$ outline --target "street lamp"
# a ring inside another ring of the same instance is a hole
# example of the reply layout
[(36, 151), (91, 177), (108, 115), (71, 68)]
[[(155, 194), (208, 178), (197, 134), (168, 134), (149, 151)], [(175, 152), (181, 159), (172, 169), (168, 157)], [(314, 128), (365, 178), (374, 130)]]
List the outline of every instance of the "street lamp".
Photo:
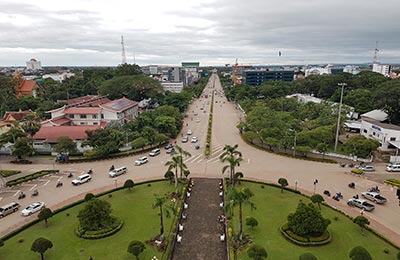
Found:
[(339, 86), (341, 86), (341, 93), (339, 106), (338, 117), (337, 123), (336, 136), (335, 141), (334, 152), (336, 152), (337, 148), (339, 135), (340, 127), (340, 118), (341, 114), (342, 102), (343, 96), (344, 86), (348, 86), (347, 85), (346, 83), (338, 83)]
[(315, 179), (313, 185), (314, 183), (314, 195), (316, 192), (316, 186), (318, 183), (318, 181), (319, 180)]
[(298, 182), (299, 181), (295, 180), (295, 191), (297, 191), (297, 188)]

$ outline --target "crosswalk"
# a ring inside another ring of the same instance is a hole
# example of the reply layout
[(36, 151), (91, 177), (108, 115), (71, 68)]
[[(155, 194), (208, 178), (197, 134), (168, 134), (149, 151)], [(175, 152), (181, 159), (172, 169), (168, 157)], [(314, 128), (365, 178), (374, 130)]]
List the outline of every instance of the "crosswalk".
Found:
[(203, 162), (212, 163), (220, 163), (220, 158), (219, 160), (220, 155), (224, 152), (223, 150), (224, 146), (221, 146), (217, 144), (211, 146), (211, 153), (208, 157), (208, 158), (202, 153), (189, 157), (185, 158), (184, 161), (185, 165), (187, 163), (205, 163)]

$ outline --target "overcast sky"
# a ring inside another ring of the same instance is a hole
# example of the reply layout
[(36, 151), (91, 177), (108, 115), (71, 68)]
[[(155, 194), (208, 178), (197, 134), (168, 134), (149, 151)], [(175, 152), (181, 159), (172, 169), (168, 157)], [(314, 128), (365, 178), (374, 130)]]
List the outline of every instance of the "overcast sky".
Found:
[(400, 63), (400, 0), (336, 0), (332, 1), (318, 0), (149, 0), (127, 1), (123, 0), (0, 0), (0, 66), (24, 65), (31, 57), (42, 61), (42, 66), (63, 65), (115, 66), (121, 63), (121, 35), (124, 35), (127, 63), (134, 63), (134, 56), (138, 65), (159, 64), (177, 65), (184, 61), (199, 61), (203, 65), (222, 65), (228, 63), (233, 64), (237, 57), (239, 64), (296, 64), (327, 63), (363, 63), (372, 61), (376, 41), (378, 41), (379, 61), (386, 63)]

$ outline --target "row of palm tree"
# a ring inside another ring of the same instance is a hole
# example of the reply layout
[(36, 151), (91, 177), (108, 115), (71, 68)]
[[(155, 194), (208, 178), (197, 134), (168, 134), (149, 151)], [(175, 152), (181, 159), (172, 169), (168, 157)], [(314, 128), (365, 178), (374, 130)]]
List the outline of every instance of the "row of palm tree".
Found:
[(182, 160), (186, 157), (191, 157), (191, 154), (183, 149), (183, 148), (177, 145), (176, 144), (175, 148), (177, 152), (172, 156), (171, 161), (166, 162), (164, 166), (168, 166), (167, 173), (166, 171), (165, 177), (169, 178), (173, 175), (175, 180), (175, 184), (176, 192), (178, 192), (178, 181), (179, 183), (178, 176), (178, 171), (180, 171), (180, 179), (182, 179), (184, 174), (186, 178), (190, 173), (187, 166)]
[(230, 185), (235, 186), (236, 179), (243, 178), (243, 173), (241, 172), (237, 172), (235, 171), (235, 167), (240, 166), (240, 164), (243, 160), (242, 154), (241, 152), (237, 150), (238, 146), (236, 143), (234, 146), (226, 145), (225, 146), (223, 150), (224, 152), (220, 155), (219, 159), (224, 163), (229, 163), (222, 168), (222, 173), (225, 173), (228, 169), (229, 171), (229, 175)]

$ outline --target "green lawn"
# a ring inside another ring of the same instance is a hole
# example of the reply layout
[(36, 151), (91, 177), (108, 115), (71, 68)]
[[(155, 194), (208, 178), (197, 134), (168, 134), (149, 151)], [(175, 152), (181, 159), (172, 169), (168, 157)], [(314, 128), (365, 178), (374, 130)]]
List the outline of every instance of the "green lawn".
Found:
[[(245, 234), (250, 234), (253, 238), (254, 243), (262, 246), (266, 248), (268, 255), (268, 260), (297, 260), (302, 253), (308, 252), (312, 253), (321, 260), (327, 260), (350, 259), (348, 256), (349, 252), (353, 247), (361, 245), (367, 249), (375, 260), (392, 260), (396, 259), (396, 254), (399, 250), (386, 243), (375, 235), (369, 232), (362, 235), (360, 228), (349, 219), (343, 215), (325, 206), (322, 207), (322, 213), (325, 218), (329, 218), (332, 222), (328, 229), (332, 237), (332, 241), (327, 245), (319, 247), (310, 247), (308, 248), (297, 246), (287, 241), (279, 232), (280, 227), (287, 222), (287, 215), (294, 212), (299, 201), (310, 202), (309, 198), (287, 191), (280, 192), (280, 189), (266, 185), (262, 189), (260, 184), (246, 182), (242, 182), (241, 187), (248, 187), (256, 195), (250, 199), (256, 206), (256, 210), (251, 210), (249, 206), (245, 206), (243, 213), (244, 230)], [(244, 224), (246, 216), (252, 216), (258, 220), (259, 225), (252, 230)], [(238, 214), (236, 211), (233, 226), (236, 233), (238, 229)], [(243, 251), (240, 255), (238, 259), (249, 260), (247, 253)], [(383, 252), (385, 248), (389, 249), (389, 255)], [(334, 220), (335, 215), (340, 219)]]
[[(39, 223), (31, 227), (12, 238), (6, 241), (4, 247), (0, 248), (0, 258), (5, 260), (12, 259), (21, 260), (40, 259), (40, 255), (31, 251), (30, 248), (33, 241), (39, 237), (44, 237), (53, 242), (53, 248), (48, 250), (45, 254), (45, 259), (67, 260), (78, 259), (88, 260), (91, 255), (94, 260), (105, 259), (135, 259), (135, 257), (127, 252), (128, 244), (133, 240), (138, 240), (143, 242), (155, 236), (159, 233), (159, 222), (158, 209), (152, 209), (152, 205), (155, 199), (154, 194), (162, 195), (168, 192), (174, 191), (174, 186), (169, 184), (166, 180), (161, 182), (153, 182), (149, 188), (147, 184), (135, 186), (130, 192), (127, 190), (121, 190), (113, 193), (110, 199), (107, 194), (101, 198), (109, 201), (112, 205), (113, 215), (121, 218), (124, 222), (123, 228), (115, 234), (109, 237), (98, 240), (86, 240), (78, 238), (74, 233), (74, 229), (78, 224), (77, 214), (84, 204), (82, 204), (62, 212), (49, 219), (49, 225), (46, 229), (44, 222)], [(141, 259), (150, 259), (155, 255), (161, 260), (161, 253), (154, 250), (154, 248), (146, 244), (146, 249), (140, 256)], [(172, 223), (172, 217), (165, 218), (165, 231), (167, 235)], [(23, 240), (22, 244), (17, 241)]]

